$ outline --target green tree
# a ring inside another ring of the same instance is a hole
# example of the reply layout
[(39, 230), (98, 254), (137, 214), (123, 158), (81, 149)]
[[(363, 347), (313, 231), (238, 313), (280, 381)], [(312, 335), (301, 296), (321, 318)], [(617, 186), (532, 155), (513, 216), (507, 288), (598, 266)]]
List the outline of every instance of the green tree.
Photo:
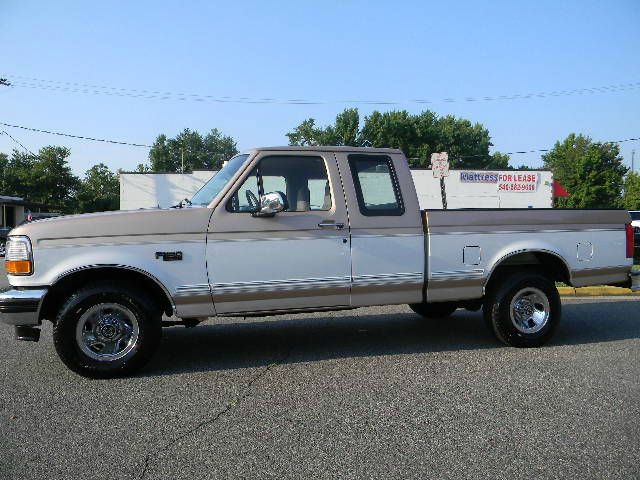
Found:
[[(416, 116), (410, 114), (406, 111), (392, 111), (383, 113), (375, 111), (365, 118), (361, 138), (368, 146), (383, 148), (400, 148), (410, 160), (410, 164), (416, 165), (415, 160), (431, 151), (427, 141), (431, 136), (433, 127), (430, 123), (435, 120), (435, 115), (428, 111)], [(420, 120), (422, 127), (417, 127)], [(429, 165), (427, 161), (423, 166)]]
[(77, 195), (77, 211), (81, 213), (107, 211), (119, 209), (119, 182), (118, 175), (114, 173), (105, 165), (101, 163), (92, 167), (86, 171), (85, 176), (80, 185)]
[(572, 133), (563, 142), (557, 142), (552, 150), (542, 156), (545, 168), (551, 169), (554, 174), (554, 178), (566, 188), (570, 196), (557, 199), (557, 206), (567, 208), (612, 208), (620, 206), (623, 178), (627, 171), (619, 154), (618, 144), (593, 142), (590, 137)]
[(625, 178), (622, 201), (622, 207), (627, 210), (640, 210), (640, 174), (633, 172), (629, 172)]
[(223, 135), (218, 129), (213, 129), (203, 137), (199, 132), (185, 129), (174, 138), (168, 138), (163, 134), (158, 136), (149, 153), (150, 167), (152, 171), (181, 172), (184, 159), (184, 172), (190, 172), (196, 169), (220, 169), (223, 162), (238, 153), (236, 143), (232, 137)]
[(488, 130), (478, 123), (472, 124), (469, 120), (457, 118), (453, 116), (438, 117), (435, 113), (428, 110), (416, 115), (410, 113), (405, 110), (384, 112), (375, 111), (365, 118), (361, 127), (358, 109), (346, 109), (337, 116), (334, 124), (321, 128), (316, 126), (314, 118), (306, 119), (297, 127), (287, 134), (291, 145), (340, 145), (400, 148), (407, 156), (412, 167), (429, 167), (431, 153), (443, 151), (448, 151), (452, 168), (509, 168), (509, 156), (499, 153), (489, 154), (491, 144)]
[[(509, 155), (496, 151), (491, 155), (486, 164), (483, 168), (492, 169), (511, 169), (515, 168), (509, 165)], [(522, 165), (517, 169), (529, 170), (529, 167)]]
[(223, 162), (238, 154), (237, 143), (232, 137), (223, 135), (219, 130), (214, 128), (204, 136), (204, 140), (205, 153), (202, 158), (201, 165), (197, 168), (211, 169), (218, 170), (222, 168)]
[(0, 153), (0, 193), (6, 192), (6, 181), (5, 177), (7, 173), (7, 169), (9, 162), (9, 158), (7, 154)]
[[(488, 129), (478, 123), (472, 124), (469, 120), (461, 119), (448, 115), (437, 120), (437, 132), (436, 143), (434, 151), (447, 151), (453, 159), (450, 164), (454, 168), (485, 168), (489, 165), (494, 163), (489, 153), (489, 147), (492, 146)], [(496, 168), (492, 164), (492, 168)]]
[(10, 160), (8, 155), (4, 153), (0, 153), (0, 193), (4, 195), (11, 195), (13, 188), (10, 186), (12, 182), (12, 172), (10, 168)]
[[(180, 163), (175, 163), (167, 144), (167, 136), (164, 134), (160, 134), (155, 141), (150, 151), (148, 156), (150, 163), (149, 170), (173, 172), (179, 171)], [(147, 167), (141, 163), (138, 167)]]
[(34, 189), (34, 180), (31, 174), (36, 157), (28, 153), (25, 153), (14, 149), (10, 157), (6, 157), (2, 164), (3, 169), (2, 174), (2, 193), (6, 195), (24, 197), (29, 197)]
[(70, 151), (64, 147), (47, 146), (41, 149), (37, 155), (13, 150), (10, 158), (0, 159), (0, 166), (2, 170), (2, 186), (4, 194), (22, 197), (32, 202), (45, 204), (54, 209), (66, 212), (75, 211), (74, 204), (75, 196), (80, 183), (78, 178), (72, 172), (67, 161)]
[(32, 181), (33, 190), (25, 196), (29, 200), (59, 208), (66, 212), (75, 211), (74, 199), (80, 184), (79, 180), (72, 172), (67, 160), (71, 151), (65, 147), (47, 146), (42, 148), (34, 161), (30, 174)]
[(323, 128), (315, 127), (315, 119), (308, 119), (302, 122), (294, 131), (287, 133), (289, 139), (290, 145), (305, 146), (330, 145), (343, 146), (361, 146), (362, 142), (359, 129), (359, 115), (357, 109), (354, 108), (350, 109), (346, 109), (336, 117), (335, 125), (331, 125)]

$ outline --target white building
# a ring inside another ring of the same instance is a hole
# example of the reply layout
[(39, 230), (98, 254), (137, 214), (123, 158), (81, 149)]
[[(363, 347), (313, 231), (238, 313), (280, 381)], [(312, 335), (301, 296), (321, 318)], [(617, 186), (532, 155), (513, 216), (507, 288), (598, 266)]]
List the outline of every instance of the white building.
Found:
[(195, 192), (203, 186), (216, 172), (212, 171), (194, 171), (193, 173), (185, 174), (141, 173), (120, 173), (120, 210), (128, 210), (146, 208), (166, 208), (177, 204), (186, 198), (191, 198)]
[[(552, 172), (543, 170), (451, 170), (449, 175), (445, 180), (445, 187), (448, 209), (466, 208), (549, 208), (553, 206), (554, 184)], [(217, 172), (211, 171), (196, 171), (186, 174), (124, 173), (120, 175), (120, 210), (145, 208), (165, 208), (175, 205), (185, 198), (189, 198)], [(439, 179), (434, 178), (431, 169), (416, 169), (412, 171), (421, 209), (442, 209), (442, 199)]]

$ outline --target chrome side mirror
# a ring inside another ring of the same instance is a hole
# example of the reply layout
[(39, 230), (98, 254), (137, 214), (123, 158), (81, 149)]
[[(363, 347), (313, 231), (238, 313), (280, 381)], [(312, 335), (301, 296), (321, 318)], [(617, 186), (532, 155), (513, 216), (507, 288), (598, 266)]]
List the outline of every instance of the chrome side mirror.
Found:
[(288, 206), (286, 196), (281, 192), (275, 191), (277, 192), (271, 192), (264, 195), (260, 198), (260, 206), (259, 211), (254, 214), (254, 216), (263, 217), (273, 217), (276, 213), (284, 211)]

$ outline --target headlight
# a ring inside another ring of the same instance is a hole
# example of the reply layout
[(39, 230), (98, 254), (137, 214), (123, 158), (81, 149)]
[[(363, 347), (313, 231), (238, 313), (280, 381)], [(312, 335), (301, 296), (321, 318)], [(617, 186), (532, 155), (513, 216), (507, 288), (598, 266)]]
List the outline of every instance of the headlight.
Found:
[(12, 237), (9, 237), (6, 243), (5, 265), (7, 274), (12, 275), (31, 275), (33, 272), (33, 261), (31, 243), (28, 237), (24, 236), (16, 236)]

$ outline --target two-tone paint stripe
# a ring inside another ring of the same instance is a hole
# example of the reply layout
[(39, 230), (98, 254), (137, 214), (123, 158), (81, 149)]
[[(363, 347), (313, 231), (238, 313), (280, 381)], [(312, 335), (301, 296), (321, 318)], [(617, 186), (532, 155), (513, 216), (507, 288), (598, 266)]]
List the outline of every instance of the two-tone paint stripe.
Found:
[(281, 295), (302, 290), (317, 290), (319, 294), (323, 290), (347, 289), (351, 287), (413, 285), (423, 283), (423, 272), (411, 272), (409, 273), (370, 274), (361, 275), (313, 278), (243, 282), (213, 283), (210, 288), (208, 284), (182, 285), (176, 288), (175, 296), (196, 296), (205, 295), (211, 292), (216, 296), (241, 295), (249, 295), (257, 293), (272, 293)]
[(177, 287), (175, 294), (177, 296), (193, 296), (210, 295), (211, 291), (209, 284), (194, 284), (192, 285), (182, 285)]
[(353, 275), (353, 287), (394, 285), (409, 284), (422, 283), (423, 279), (423, 272), (412, 272), (410, 273), (373, 274), (361, 275)]
[(537, 229), (533, 226), (527, 228), (508, 230), (510, 229), (491, 229), (487, 228), (483, 230), (479, 228), (476, 230), (471, 230), (467, 231), (463, 230), (455, 229), (460, 227), (453, 227), (454, 229), (450, 230), (451, 227), (443, 227), (437, 226), (429, 228), (429, 235), (434, 236), (447, 235), (464, 236), (471, 235), (526, 234), (530, 234), (533, 232), (540, 234), (576, 233), (589, 233), (612, 232), (625, 233), (619, 228), (582, 228), (544, 229)]
[(483, 277), (485, 270), (483, 269), (471, 269), (467, 270), (459, 270), (441, 271), (437, 271), (431, 272), (430, 276), (430, 280), (437, 281), (462, 280), (473, 278), (479, 278)]
[(350, 284), (350, 279), (347, 275), (343, 277), (335, 277), (313, 278), (262, 281), (219, 283), (212, 284), (213, 295), (222, 294), (254, 293), (261, 292), (286, 292), (296, 290), (327, 289), (332, 288), (348, 288)]

